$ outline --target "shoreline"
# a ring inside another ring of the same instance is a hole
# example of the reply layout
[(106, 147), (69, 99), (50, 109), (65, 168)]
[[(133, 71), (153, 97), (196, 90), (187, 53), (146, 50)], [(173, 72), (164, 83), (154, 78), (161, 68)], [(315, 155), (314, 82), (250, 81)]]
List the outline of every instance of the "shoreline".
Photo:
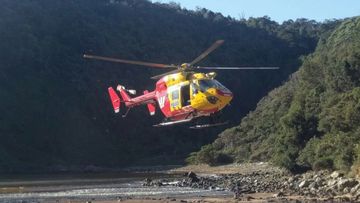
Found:
[[(316, 172), (312, 171), (302, 174), (294, 175), (284, 170), (265, 162), (254, 163), (232, 164), (220, 166), (194, 165), (178, 167), (171, 167), (166, 170), (160, 166), (156, 166), (157, 170), (152, 170), (137, 167), (134, 171), (130, 170), (128, 174), (124, 173), (101, 173), (87, 174), (81, 178), (68, 176), (68, 179), (35, 179), (29, 182), (13, 181), (10, 185), (0, 180), (0, 194), (7, 195), (18, 194), (21, 199), (21, 194), (25, 194), (24, 197), (31, 199), (31, 194), (39, 195), (37, 192), (60, 192), (64, 191), (69, 193), (61, 193), (59, 197), (51, 196), (41, 199), (41, 196), (33, 198), (38, 202), (91, 202), (102, 203), (125, 202), (133, 203), (142, 202), (146, 203), (159, 202), (244, 202), (298, 201), (339, 202), (356, 201), (360, 200), (360, 183), (357, 179), (349, 178), (338, 172), (320, 171)], [(136, 183), (136, 185), (126, 186), (126, 183)], [(142, 189), (142, 193), (136, 193), (137, 188)], [(133, 193), (125, 187), (133, 188)]]

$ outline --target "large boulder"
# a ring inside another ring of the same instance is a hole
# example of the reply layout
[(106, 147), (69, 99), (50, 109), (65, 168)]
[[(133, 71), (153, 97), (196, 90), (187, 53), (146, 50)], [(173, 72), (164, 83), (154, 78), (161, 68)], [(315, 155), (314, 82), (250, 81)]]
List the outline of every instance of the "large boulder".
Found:
[(199, 179), (195, 173), (191, 171), (189, 171), (186, 176), (190, 178), (191, 180), (191, 182), (199, 182)]

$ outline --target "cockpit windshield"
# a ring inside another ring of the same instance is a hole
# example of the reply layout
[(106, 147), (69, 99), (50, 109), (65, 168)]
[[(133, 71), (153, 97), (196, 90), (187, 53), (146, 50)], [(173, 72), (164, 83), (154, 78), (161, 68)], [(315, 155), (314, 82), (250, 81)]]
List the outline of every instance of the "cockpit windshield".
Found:
[(221, 83), (214, 79), (208, 80), (210, 79), (205, 79), (201, 80), (198, 80), (200, 91), (205, 92), (208, 90), (206, 89), (213, 88), (218, 89), (224, 92), (230, 92), (227, 88), (222, 85)]

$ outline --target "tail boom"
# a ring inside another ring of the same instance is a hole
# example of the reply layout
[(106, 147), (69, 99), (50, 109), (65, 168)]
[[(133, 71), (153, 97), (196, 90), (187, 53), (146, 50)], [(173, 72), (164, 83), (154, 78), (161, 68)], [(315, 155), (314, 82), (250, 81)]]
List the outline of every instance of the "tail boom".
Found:
[(155, 91), (151, 92), (149, 92), (143, 95), (133, 98), (132, 97), (129, 101), (125, 101), (125, 105), (128, 107), (132, 107), (144, 104), (151, 104), (155, 103), (155, 100), (156, 96)]
[(120, 98), (118, 95), (112, 87), (109, 87), (108, 90), (110, 97), (115, 113), (118, 113), (120, 110), (120, 103), (122, 102), (124, 103), (126, 107), (131, 108), (138, 105), (147, 104), (149, 111), (151, 115), (154, 115), (155, 113), (156, 96), (155, 91), (150, 92), (146, 90), (143, 95), (137, 97), (131, 98), (127, 92), (129, 90), (126, 90), (124, 86), (118, 85), (117, 88), (120, 94)]

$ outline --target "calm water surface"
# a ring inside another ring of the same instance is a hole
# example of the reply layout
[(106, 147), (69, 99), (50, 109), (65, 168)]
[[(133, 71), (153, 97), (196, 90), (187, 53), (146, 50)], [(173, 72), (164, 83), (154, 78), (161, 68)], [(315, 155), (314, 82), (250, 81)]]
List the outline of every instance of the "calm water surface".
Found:
[(94, 199), (99, 200), (104, 199), (108, 200), (132, 197), (181, 197), (214, 196), (226, 196), (231, 195), (229, 192), (212, 190), (196, 189), (185, 187), (166, 186), (160, 187), (146, 187), (142, 186), (144, 178), (162, 178), (172, 182), (181, 179), (181, 176), (158, 173), (107, 173), (105, 174), (67, 174), (45, 175), (12, 176), (0, 177), (0, 202), (22, 202), (23, 200), (39, 202), (51, 200), (71, 199), (88, 200)]

